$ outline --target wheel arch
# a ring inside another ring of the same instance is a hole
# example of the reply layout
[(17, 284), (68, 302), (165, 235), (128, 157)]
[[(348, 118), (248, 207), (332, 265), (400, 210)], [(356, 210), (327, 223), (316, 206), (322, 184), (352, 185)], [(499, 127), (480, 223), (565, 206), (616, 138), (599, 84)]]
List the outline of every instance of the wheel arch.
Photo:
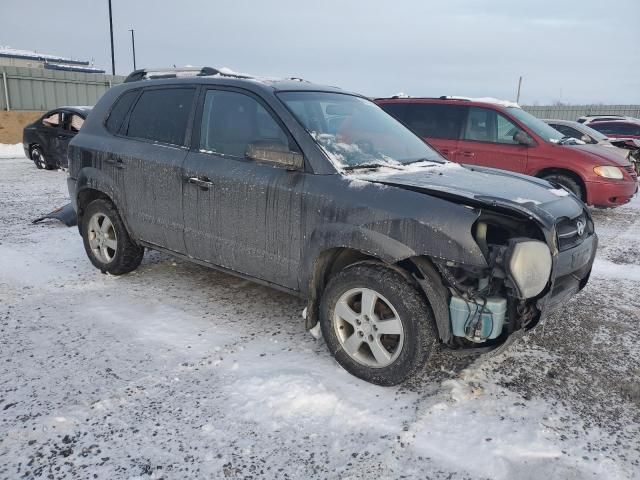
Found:
[(305, 327), (309, 329), (315, 326), (319, 320), (320, 303), (325, 288), (331, 278), (343, 269), (353, 265), (371, 262), (381, 264), (400, 273), (409, 283), (414, 285), (433, 313), (439, 338), (446, 343), (451, 339), (451, 333), (448, 302), (450, 293), (444, 285), (441, 277), (430, 258), (423, 256), (414, 255), (395, 262), (391, 262), (370, 253), (355, 248), (341, 247), (333, 247), (322, 252), (315, 261), (309, 283), (307, 314), (305, 318)]
[(588, 198), (586, 183), (583, 177), (578, 173), (573, 170), (568, 169), (560, 167), (548, 167), (541, 170), (533, 175), (539, 178), (543, 178), (546, 176), (553, 174), (564, 175), (569, 177), (576, 181), (581, 188), (584, 196), (583, 201)]
[(80, 228), (82, 221), (82, 216), (86, 207), (91, 201), (102, 198), (110, 201), (118, 212), (128, 232), (131, 236), (131, 231), (123, 208), (124, 202), (122, 197), (113, 180), (99, 170), (92, 168), (85, 168), (80, 171), (76, 183), (76, 193), (75, 198), (78, 221), (78, 227)]

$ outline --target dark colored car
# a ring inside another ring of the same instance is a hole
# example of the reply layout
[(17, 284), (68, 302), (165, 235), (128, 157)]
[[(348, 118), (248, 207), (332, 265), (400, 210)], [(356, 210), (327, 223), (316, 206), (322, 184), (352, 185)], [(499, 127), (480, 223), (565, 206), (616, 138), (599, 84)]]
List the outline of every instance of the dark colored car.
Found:
[(308, 299), (305, 327), (312, 328), (319, 322), (329, 350), (346, 370), (365, 380), (384, 385), (397, 384), (421, 369), (438, 341), (451, 348), (484, 351), (503, 346), (533, 326), (587, 284), (598, 241), (588, 209), (576, 196), (543, 180), (486, 168), (470, 169), (448, 161), (367, 98), (303, 81), (242, 79), (216, 74), (207, 76), (129, 82), (106, 91), (70, 146), (68, 185), (87, 255), (100, 271), (118, 275), (137, 269), (146, 248), (163, 251), (191, 262), (217, 268)]
[(612, 120), (610, 121), (596, 121), (588, 123), (589, 127), (598, 131), (610, 138), (640, 139), (640, 122), (629, 120)]
[(486, 99), (441, 98), (398, 98), (378, 99), (377, 103), (389, 113), (398, 119), (449, 159), (456, 162), (503, 169), (538, 177), (557, 183), (570, 190), (587, 204), (599, 207), (614, 207), (627, 203), (637, 191), (637, 176), (634, 165), (620, 155), (596, 145), (581, 145), (549, 126), (543, 121), (526, 112), (515, 103)]
[(31, 159), (39, 169), (50, 169), (67, 167), (67, 151), (70, 140), (79, 132), (92, 107), (78, 106), (70, 106), (57, 108), (46, 113), (36, 121), (26, 126), (23, 131), (23, 147), (27, 158)]

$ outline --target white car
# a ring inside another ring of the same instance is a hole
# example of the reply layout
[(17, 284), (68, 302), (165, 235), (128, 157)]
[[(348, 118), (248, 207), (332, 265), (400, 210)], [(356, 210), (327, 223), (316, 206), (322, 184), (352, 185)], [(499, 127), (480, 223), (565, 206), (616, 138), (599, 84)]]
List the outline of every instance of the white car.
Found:
[(583, 124), (587, 124), (595, 122), (604, 121), (619, 120), (623, 120), (640, 121), (637, 118), (628, 116), (618, 115), (612, 114), (610, 115), (588, 115), (582, 116), (577, 119), (577, 122)]

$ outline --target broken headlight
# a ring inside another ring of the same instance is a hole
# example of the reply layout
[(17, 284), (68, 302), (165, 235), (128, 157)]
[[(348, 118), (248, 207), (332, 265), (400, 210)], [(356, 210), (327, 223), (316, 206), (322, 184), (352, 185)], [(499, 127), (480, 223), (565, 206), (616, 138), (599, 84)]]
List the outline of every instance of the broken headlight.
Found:
[(547, 245), (543, 242), (534, 240), (521, 239), (512, 241), (507, 260), (507, 266), (508, 272), (518, 291), (518, 296), (523, 299), (535, 297), (544, 289), (548, 282), (550, 277), (552, 265), (552, 260), (551, 253)]

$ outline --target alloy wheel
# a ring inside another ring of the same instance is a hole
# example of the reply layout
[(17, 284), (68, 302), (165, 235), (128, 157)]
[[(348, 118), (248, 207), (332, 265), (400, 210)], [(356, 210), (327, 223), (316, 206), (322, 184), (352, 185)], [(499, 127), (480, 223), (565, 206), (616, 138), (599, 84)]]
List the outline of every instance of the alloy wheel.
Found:
[(89, 221), (88, 228), (88, 237), (89, 245), (94, 256), (103, 263), (109, 263), (115, 258), (117, 247), (117, 238), (114, 226), (109, 217), (102, 213), (95, 213)]
[(397, 358), (402, 350), (404, 339), (404, 330), (402, 322), (394, 306), (381, 294), (369, 288), (355, 288), (347, 291), (339, 298), (334, 308), (334, 316), (333, 323), (336, 335), (344, 351), (355, 361), (366, 366), (376, 368), (383, 368), (393, 363)]

